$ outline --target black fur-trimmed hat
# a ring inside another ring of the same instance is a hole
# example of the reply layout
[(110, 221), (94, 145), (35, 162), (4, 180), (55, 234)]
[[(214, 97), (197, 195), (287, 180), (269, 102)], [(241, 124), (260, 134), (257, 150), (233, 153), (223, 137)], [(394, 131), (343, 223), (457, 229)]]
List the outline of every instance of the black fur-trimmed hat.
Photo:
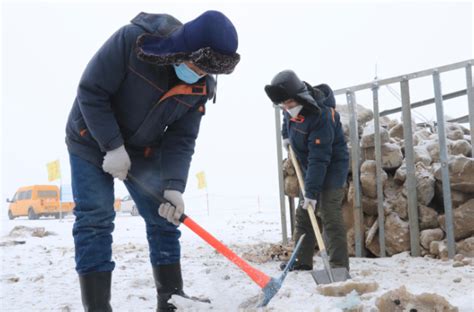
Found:
[(237, 52), (238, 40), (236, 29), (230, 20), (223, 13), (216, 11), (207, 11), (195, 19), (185, 24), (170, 35), (165, 37), (154, 34), (144, 34), (139, 37), (137, 41), (137, 56), (144, 61), (158, 65), (165, 65), (178, 64), (186, 61), (190, 61), (203, 70), (210, 74), (231, 74), (240, 60), (240, 56)]
[(270, 85), (265, 85), (265, 91), (267, 95), (274, 104), (279, 104), (289, 99), (293, 99), (302, 104), (309, 104), (314, 106), (317, 108), (319, 107), (316, 101), (312, 95), (307, 85), (302, 81), (298, 77), (294, 71), (290, 70), (284, 70), (276, 75), (272, 80)]

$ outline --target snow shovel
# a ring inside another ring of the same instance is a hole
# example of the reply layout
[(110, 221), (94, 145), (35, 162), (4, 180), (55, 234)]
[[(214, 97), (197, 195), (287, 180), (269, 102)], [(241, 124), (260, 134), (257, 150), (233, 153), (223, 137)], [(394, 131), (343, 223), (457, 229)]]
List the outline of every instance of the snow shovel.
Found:
[[(314, 279), (317, 284), (328, 284), (330, 283), (344, 281), (350, 278), (349, 273), (346, 268), (331, 268), (329, 263), (329, 259), (327, 253), (324, 241), (322, 237), (320, 229), (315, 217), (314, 208), (310, 205), (307, 210), (310, 218), (311, 222), (318, 244), (320, 250), (320, 254), (324, 265), (324, 270), (313, 270), (311, 273)], [(297, 159), (291, 146), (289, 146), (289, 155), (292, 163), (295, 168), (300, 188), (303, 193), (305, 189), (303, 175)]]
[[(266, 306), (279, 290), (288, 272), (293, 265), (296, 259), (296, 255), (300, 248), (304, 235), (299, 239), (294, 249), (293, 254), (283, 272), (278, 278), (271, 277), (253, 267), (218, 240), (189, 217), (184, 214), (180, 217), (180, 221), (220, 253), (234, 263), (243, 271), (263, 290), (263, 295), (259, 297), (260, 301), (256, 307), (262, 307)], [(156, 194), (150, 190), (136, 178), (129, 173), (128, 177), (140, 187), (140, 188), (159, 203), (170, 202), (160, 195)]]

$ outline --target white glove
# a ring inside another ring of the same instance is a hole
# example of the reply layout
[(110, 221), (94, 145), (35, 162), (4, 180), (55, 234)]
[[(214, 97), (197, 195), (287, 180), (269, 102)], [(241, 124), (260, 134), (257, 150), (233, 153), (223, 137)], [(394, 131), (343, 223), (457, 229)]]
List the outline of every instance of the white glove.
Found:
[(286, 151), (288, 152), (289, 150), (290, 141), (287, 137), (286, 139), (283, 139), (282, 144)]
[(184, 212), (184, 207), (185, 209), (184, 203), (181, 192), (174, 190), (165, 190), (163, 197), (168, 200), (172, 203), (162, 203), (159, 208), (158, 212), (160, 216), (166, 219), (177, 226), (180, 224), (179, 218), (181, 217)]
[(311, 199), (306, 197), (305, 196), (304, 201), (302, 208), (306, 210), (307, 209), (310, 204), (314, 211), (316, 208), (317, 200), (313, 199)]
[(115, 178), (122, 180), (122, 181), (126, 179), (129, 170), (131, 166), (131, 161), (129, 156), (124, 146), (123, 145), (113, 150), (108, 151), (104, 157), (103, 163), (102, 167), (104, 171), (110, 174)]

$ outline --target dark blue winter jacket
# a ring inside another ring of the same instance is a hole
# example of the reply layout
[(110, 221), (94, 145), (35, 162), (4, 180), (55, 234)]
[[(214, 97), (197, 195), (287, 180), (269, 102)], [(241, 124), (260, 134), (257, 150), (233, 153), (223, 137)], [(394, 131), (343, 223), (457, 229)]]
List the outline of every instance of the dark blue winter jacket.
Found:
[(69, 152), (93, 163), (98, 166), (102, 165), (104, 154), (124, 144), (132, 160), (132, 169), (142, 163), (142, 158), (155, 156), (161, 169), (161, 177), (164, 189), (173, 189), (184, 192), (191, 160), (199, 130), (200, 122), (205, 110), (204, 104), (213, 96), (215, 81), (209, 76), (203, 78), (193, 85), (186, 85), (177, 78), (172, 66), (157, 66), (138, 59), (135, 51), (137, 38), (142, 34), (149, 33), (164, 37), (180, 28), (182, 24), (170, 15), (140, 13), (131, 23), (123, 27), (110, 37), (89, 62), (80, 81), (76, 98), (69, 116), (66, 128), (66, 142)]
[(317, 96), (312, 87), (307, 85), (319, 107), (309, 107), (310, 103), (305, 103), (304, 107), (297, 118), (292, 118), (287, 112), (283, 112), (284, 118), (282, 133), (283, 138), (288, 138), (300, 164), (305, 178), (305, 196), (312, 199), (317, 199), (322, 190), (339, 188), (343, 187), (347, 179), (349, 164), (349, 156), (347, 147), (344, 136), (339, 114), (335, 110), (335, 101), (333, 93), (329, 86), (325, 85), (321, 85), (316, 87), (321, 95)]

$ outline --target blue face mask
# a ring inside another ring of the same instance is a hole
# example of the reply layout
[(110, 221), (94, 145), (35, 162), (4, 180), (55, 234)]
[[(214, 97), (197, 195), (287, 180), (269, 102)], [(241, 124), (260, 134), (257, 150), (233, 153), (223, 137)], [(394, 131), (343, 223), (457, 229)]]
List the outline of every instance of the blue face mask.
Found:
[(182, 63), (178, 65), (173, 65), (176, 73), (179, 79), (188, 84), (192, 84), (196, 82), (201, 78), (204, 76), (200, 76), (186, 65), (185, 63)]

